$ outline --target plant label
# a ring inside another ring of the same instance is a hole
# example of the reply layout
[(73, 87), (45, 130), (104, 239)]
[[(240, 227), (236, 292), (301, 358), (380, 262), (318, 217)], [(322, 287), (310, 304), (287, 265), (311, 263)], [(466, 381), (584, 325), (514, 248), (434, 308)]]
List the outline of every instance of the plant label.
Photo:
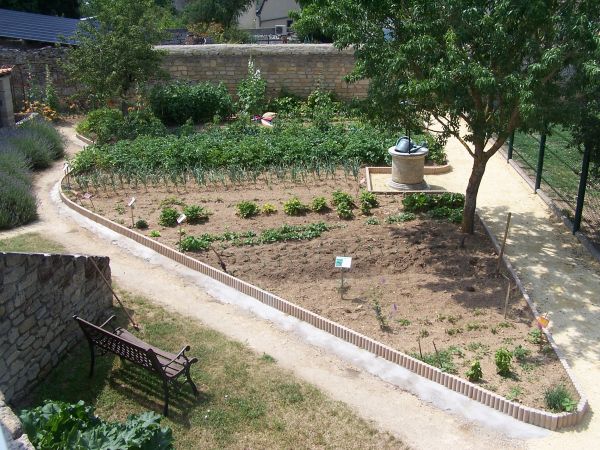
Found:
[(70, 163), (65, 162), (63, 168), (64, 173), (67, 175), (73, 170), (69, 164)]
[(84, 193), (82, 197), (85, 199), (91, 199), (93, 195), (91, 193), (87, 192), (85, 193)]
[(335, 259), (335, 268), (351, 268), (352, 259), (351, 257), (337, 256)]
[(136, 198), (134, 197), (133, 196), (128, 204), (128, 207), (133, 207), (136, 201)]
[(177, 219), (177, 223), (179, 224), (183, 224), (181, 223), (185, 222), (186, 218), (187, 218), (185, 214), (181, 214)]

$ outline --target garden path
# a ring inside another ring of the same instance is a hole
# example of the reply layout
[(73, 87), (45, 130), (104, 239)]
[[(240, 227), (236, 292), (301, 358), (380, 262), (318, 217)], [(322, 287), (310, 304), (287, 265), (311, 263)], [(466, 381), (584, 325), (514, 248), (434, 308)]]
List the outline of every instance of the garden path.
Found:
[[(497, 447), (570, 448), (595, 445), (599, 438), (600, 420), (594, 414), (588, 415), (588, 421), (573, 430), (556, 433), (543, 432), (541, 438), (522, 440), (510, 438), (495, 428), (468, 420), (461, 414), (446, 412), (391, 385), (323, 349), (311, 345), (295, 333), (289, 333), (233, 305), (220, 303), (214, 298), (225, 295), (203, 280), (193, 273), (175, 263), (136, 246), (124, 239), (76, 219), (58, 201), (55, 186), (61, 175), (61, 167), (57, 165), (36, 179), (40, 208), (40, 221), (17, 231), (0, 233), (0, 239), (22, 232), (36, 231), (63, 244), (69, 252), (106, 255), (110, 257), (114, 281), (124, 289), (144, 296), (164, 306), (195, 318), (226, 335), (243, 342), (256, 351), (269, 353), (284, 367), (317, 386), (332, 397), (348, 404), (361, 416), (374, 422), (377, 427), (390, 432), (414, 448), (493, 448)], [(600, 386), (595, 382), (599, 376), (600, 333), (594, 326), (600, 312), (598, 306), (600, 269), (558, 220), (554, 219), (545, 205), (498, 155), (490, 161), (480, 192), (479, 203), (481, 213), (496, 235), (503, 233), (506, 212), (512, 211), (513, 218), (507, 254), (542, 312), (547, 312), (552, 321), (551, 330), (563, 350), (591, 404), (592, 410), (600, 403)], [(457, 191), (464, 191), (471, 164), (470, 157), (454, 142), (449, 142), (448, 151)], [(73, 154), (81, 148), (70, 125), (60, 129), (68, 138), (68, 153)]]
[[(512, 212), (511, 225), (507, 242), (506, 254), (541, 314), (546, 313), (551, 322), (549, 328), (556, 342), (568, 361), (584, 393), (588, 397), (591, 409), (586, 421), (573, 429), (551, 434), (545, 438), (528, 442), (530, 448), (560, 449), (595, 447), (600, 439), (600, 417), (593, 412), (600, 408), (600, 312), (600, 265), (571, 233), (532, 189), (498, 153), (488, 163), (478, 197), (478, 211), (495, 235), (500, 240), (504, 233), (507, 213)], [(453, 191), (465, 192), (473, 160), (457, 140), (451, 140), (446, 149), (453, 168)]]

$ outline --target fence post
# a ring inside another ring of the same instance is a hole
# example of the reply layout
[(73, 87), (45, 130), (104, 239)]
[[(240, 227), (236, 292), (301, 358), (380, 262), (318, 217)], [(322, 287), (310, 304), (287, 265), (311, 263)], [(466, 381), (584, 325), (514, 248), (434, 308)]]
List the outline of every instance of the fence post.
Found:
[(573, 234), (575, 234), (580, 228), (582, 217), (582, 212), (584, 205), (584, 201), (587, 183), (587, 179), (589, 170), (589, 166), (591, 150), (591, 146), (588, 142), (584, 142), (584, 149), (579, 186), (576, 205), (575, 216), (573, 224)]
[(507, 162), (512, 159), (513, 155), (514, 139), (515, 135), (515, 131), (513, 129), (513, 131), (509, 137), (508, 143)]
[(538, 158), (537, 164), (535, 186), (534, 193), (539, 189), (541, 185), (543, 165), (544, 159), (546, 139), (546, 134), (542, 133), (540, 136), (540, 142)]

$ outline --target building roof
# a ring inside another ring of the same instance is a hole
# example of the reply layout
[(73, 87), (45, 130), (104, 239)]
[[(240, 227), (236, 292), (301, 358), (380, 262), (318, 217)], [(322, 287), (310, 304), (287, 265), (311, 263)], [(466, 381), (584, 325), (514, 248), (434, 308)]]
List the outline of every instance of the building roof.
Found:
[(75, 43), (74, 39), (70, 39), (74, 34), (81, 20), (75, 19), (51, 16), (4, 9), (0, 9), (0, 37), (51, 43)]
[(12, 68), (1, 68), (0, 66), (0, 77), (7, 75), (10, 75), (12, 71)]

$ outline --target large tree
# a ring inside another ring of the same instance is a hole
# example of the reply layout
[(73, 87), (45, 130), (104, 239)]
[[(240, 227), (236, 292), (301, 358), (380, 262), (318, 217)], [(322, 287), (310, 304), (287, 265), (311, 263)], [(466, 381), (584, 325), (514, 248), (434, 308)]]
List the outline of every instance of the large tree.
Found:
[(243, 13), (253, 2), (252, 0), (192, 0), (186, 6), (183, 13), (186, 22), (190, 24), (215, 22), (220, 24), (226, 29), (236, 26), (237, 20)]
[(473, 158), (472, 171), (468, 182), (462, 226), (464, 232), (473, 233), (477, 194), (488, 161), (516, 129), (543, 131), (553, 120), (557, 120), (561, 99), (577, 90), (573, 74), (586, 72), (589, 80), (597, 80), (600, 70), (597, 56), (600, 28), (600, 10), (597, 0), (358, 0), (303, 0), (304, 9), (294, 26), (314, 29), (316, 23), (333, 36), (338, 47), (354, 47), (357, 61), (354, 77), (370, 79), (372, 98), (391, 117), (400, 118), (409, 109), (425, 123), (435, 122), (443, 137), (455, 136)]
[(93, 17), (81, 23), (76, 34), (77, 45), (70, 49), (65, 67), (75, 80), (81, 84), (90, 101), (97, 105), (117, 96), (122, 100), (122, 107), (126, 108), (126, 100), (131, 93), (132, 88), (161, 73), (160, 64), (162, 53), (152, 47), (161, 40), (162, 35), (157, 20), (161, 17), (157, 13), (154, 0), (88, 0), (85, 13), (93, 13)]

